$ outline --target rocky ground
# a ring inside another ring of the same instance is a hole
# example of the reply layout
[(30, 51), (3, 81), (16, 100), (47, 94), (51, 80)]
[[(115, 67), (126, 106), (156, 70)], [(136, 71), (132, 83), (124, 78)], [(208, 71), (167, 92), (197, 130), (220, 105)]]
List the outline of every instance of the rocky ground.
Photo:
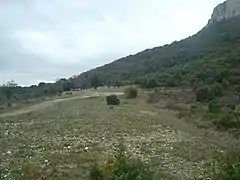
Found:
[(53, 177), (58, 177), (58, 179), (86, 179), (90, 165), (97, 161), (101, 161), (107, 158), (114, 150), (120, 142), (124, 143), (130, 153), (150, 164), (152, 168), (160, 174), (162, 173), (167, 174), (168, 179), (193, 179), (197, 177), (201, 177), (204, 173), (204, 169), (215, 151), (223, 151), (227, 149), (230, 144), (234, 144), (234, 140), (230, 143), (230, 137), (224, 134), (218, 134), (214, 132), (199, 130), (176, 117), (174, 111), (166, 109), (147, 103), (145, 96), (141, 96), (137, 99), (133, 100), (127, 100), (121, 97), (121, 105), (111, 108), (106, 105), (105, 98), (96, 93), (94, 97), (74, 98), (68, 100), (56, 102), (48, 106), (23, 113), (9, 114), (0, 117), (0, 156), (1, 162), (0, 167), (2, 179), (16, 179), (26, 165), (32, 165), (46, 177), (50, 179)]

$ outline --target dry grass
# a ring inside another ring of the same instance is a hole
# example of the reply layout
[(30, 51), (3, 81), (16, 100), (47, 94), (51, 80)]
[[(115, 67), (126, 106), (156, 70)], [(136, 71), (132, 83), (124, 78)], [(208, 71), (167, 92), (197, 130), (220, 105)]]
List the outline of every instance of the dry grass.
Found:
[(34, 164), (42, 174), (50, 179), (55, 179), (52, 177), (59, 177), (56, 179), (73, 179), (83, 180), (87, 178), (89, 167), (97, 160), (102, 160), (109, 156), (121, 140), (123, 140), (128, 150), (135, 156), (139, 157), (150, 164), (152, 168), (158, 172), (165, 172), (170, 179), (192, 179), (201, 175), (208, 159), (216, 149), (223, 150), (227, 148), (228, 136), (223, 138), (197, 130), (176, 117), (172, 111), (165, 109), (160, 109), (151, 104), (147, 104), (145, 98), (141, 95), (136, 100), (126, 100), (120, 106), (110, 109), (106, 104), (105, 97), (82, 99), (61, 102), (53, 104), (45, 109), (16, 116), (6, 117), (0, 118), (0, 157), (1, 161), (0, 168), (2, 175), (6, 179), (10, 179), (13, 173), (13, 169), (17, 169), (21, 170), (27, 164)]

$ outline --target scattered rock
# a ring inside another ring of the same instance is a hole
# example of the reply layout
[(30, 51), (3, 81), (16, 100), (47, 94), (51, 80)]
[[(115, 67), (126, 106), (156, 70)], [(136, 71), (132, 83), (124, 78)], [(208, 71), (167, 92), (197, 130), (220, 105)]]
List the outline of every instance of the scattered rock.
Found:
[(7, 151), (7, 154), (10, 155), (12, 154), (11, 151)]

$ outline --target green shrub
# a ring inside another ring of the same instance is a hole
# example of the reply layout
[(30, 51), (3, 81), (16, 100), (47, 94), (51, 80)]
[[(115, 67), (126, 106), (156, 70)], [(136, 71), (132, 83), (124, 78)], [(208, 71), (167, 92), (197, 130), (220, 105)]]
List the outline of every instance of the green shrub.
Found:
[(106, 97), (107, 105), (119, 105), (120, 103), (120, 102), (119, 98), (115, 95), (111, 95)]
[(231, 111), (225, 111), (219, 114), (214, 123), (216, 124), (219, 129), (236, 129), (240, 128), (240, 114), (236, 112), (229, 110)]
[(147, 165), (141, 161), (133, 158), (126, 153), (125, 148), (122, 144), (117, 151), (114, 157), (111, 158), (107, 161), (106, 161), (104, 165), (100, 166), (96, 165), (96, 164), (91, 168), (89, 176), (89, 180), (153, 180), (153, 173), (150, 169), (148, 165)]
[(208, 111), (211, 113), (216, 113), (220, 112), (221, 108), (219, 104), (215, 101), (211, 101), (208, 106)]
[(137, 97), (138, 96), (138, 92), (137, 88), (131, 87), (125, 89), (125, 94), (124, 92), (125, 97), (129, 99), (133, 99)]
[(236, 109), (236, 105), (232, 104), (228, 104), (227, 107), (232, 110), (235, 111)]
[(214, 161), (210, 167), (209, 166), (208, 177), (205, 179), (218, 180), (239, 180), (240, 178), (240, 151), (236, 152), (233, 152), (225, 154), (217, 154), (216, 159), (215, 157)]
[(103, 180), (102, 170), (99, 168), (97, 164), (95, 164), (95, 165), (91, 167), (89, 175), (89, 180)]
[(216, 84), (213, 84), (209, 86), (205, 85), (197, 88), (195, 90), (196, 99), (198, 102), (211, 101), (217, 97), (221, 97), (223, 93), (222, 92), (222, 86), (218, 83), (214, 83)]
[(10, 102), (8, 102), (7, 105), (9, 108), (12, 107), (12, 103)]
[(204, 101), (213, 99), (214, 98), (210, 95), (210, 91), (208, 86), (202, 86), (204, 87), (197, 88), (195, 91), (196, 99), (198, 102), (202, 102)]

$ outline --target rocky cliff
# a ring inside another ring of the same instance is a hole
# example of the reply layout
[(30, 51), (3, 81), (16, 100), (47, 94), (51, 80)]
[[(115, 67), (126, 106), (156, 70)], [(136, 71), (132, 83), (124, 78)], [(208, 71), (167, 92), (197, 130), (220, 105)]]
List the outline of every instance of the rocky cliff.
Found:
[(220, 4), (214, 9), (211, 19), (209, 20), (209, 24), (213, 24), (211, 23), (222, 21), (222, 20), (237, 16), (239, 16), (240, 14), (240, 0), (228, 0)]

